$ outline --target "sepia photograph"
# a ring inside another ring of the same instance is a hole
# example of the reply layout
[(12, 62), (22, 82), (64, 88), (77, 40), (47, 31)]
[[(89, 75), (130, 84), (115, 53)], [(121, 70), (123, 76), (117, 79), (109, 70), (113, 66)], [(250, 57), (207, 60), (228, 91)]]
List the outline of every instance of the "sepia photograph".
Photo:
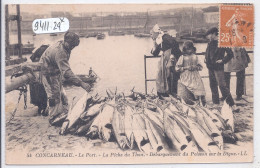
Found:
[(70, 164), (143, 164), (186, 163), (230, 163), (253, 162), (254, 154), (254, 47), (255, 8), (253, 4), (197, 4), (170, 4), (4, 4), (5, 25), (4, 29), (5, 47), (4, 86), (4, 117), (5, 165)]

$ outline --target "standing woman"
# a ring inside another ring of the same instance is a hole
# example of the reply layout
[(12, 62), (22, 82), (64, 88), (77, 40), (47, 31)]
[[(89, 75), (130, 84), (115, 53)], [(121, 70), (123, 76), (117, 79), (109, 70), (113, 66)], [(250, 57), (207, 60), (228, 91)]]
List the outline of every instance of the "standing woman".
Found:
[(180, 77), (178, 85), (178, 96), (180, 96), (186, 103), (195, 100), (199, 101), (202, 106), (205, 106), (206, 103), (205, 96), (206, 95), (203, 82), (200, 75), (198, 71), (201, 71), (203, 67), (201, 63), (200, 63), (196, 54), (196, 49), (191, 41), (187, 41), (184, 43), (183, 50), (183, 54), (179, 59), (176, 65), (176, 71), (180, 72)]
[(177, 93), (177, 84), (179, 77), (179, 73), (175, 71), (175, 65), (179, 58), (181, 54), (181, 51), (180, 51), (178, 42), (176, 41), (174, 37), (173, 37), (168, 34), (164, 34), (164, 32), (160, 29), (158, 25), (156, 24), (150, 32), (154, 43), (154, 47), (151, 52), (154, 56), (158, 56), (162, 50), (162, 54), (160, 60), (158, 64), (158, 71), (156, 79), (156, 83), (157, 93), (160, 98), (169, 96), (169, 94), (173, 95), (174, 97)]

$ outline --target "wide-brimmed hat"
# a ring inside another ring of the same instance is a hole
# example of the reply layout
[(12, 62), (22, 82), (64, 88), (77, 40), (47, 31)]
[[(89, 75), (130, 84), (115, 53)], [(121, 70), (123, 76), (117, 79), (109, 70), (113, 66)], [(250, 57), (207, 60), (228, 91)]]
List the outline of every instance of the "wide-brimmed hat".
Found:
[(210, 28), (206, 33), (205, 36), (206, 36), (210, 34), (214, 34), (214, 32), (217, 36), (218, 34), (218, 28), (216, 27), (212, 27), (214, 28)]

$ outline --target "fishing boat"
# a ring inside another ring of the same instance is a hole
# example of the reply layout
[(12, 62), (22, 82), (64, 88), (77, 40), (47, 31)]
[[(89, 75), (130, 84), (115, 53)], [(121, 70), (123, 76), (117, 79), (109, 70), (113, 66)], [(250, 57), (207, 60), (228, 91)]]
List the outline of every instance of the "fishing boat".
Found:
[(123, 36), (126, 34), (122, 31), (118, 31), (114, 30), (116, 31), (109, 31), (108, 35), (109, 33), (109, 36)]
[(116, 22), (114, 30), (111, 29), (111, 25), (110, 24), (110, 29), (108, 33), (109, 36), (124, 36), (125, 34), (125, 32), (118, 30), (118, 20), (120, 19), (117, 19), (117, 22)]
[(97, 40), (100, 40), (105, 38), (105, 34), (103, 33), (99, 33), (97, 36)]
[(79, 33), (79, 37), (81, 38), (86, 36), (82, 33)]
[(150, 34), (146, 33), (135, 33), (134, 36), (136, 37), (143, 38), (141, 37), (146, 38), (150, 38), (151, 37)]
[[(34, 48), (34, 44), (33, 44), (27, 43), (29, 44), (22, 45), (22, 54), (31, 54), (35, 47)], [(19, 45), (17, 44), (11, 44), (8, 49), (9, 49), (9, 53), (13, 55), (19, 55)]]
[[(95, 83), (98, 77), (96, 76), (91, 76), (83, 74), (75, 75), (78, 77), (84, 82), (90, 84), (91, 84)], [(63, 86), (65, 87), (69, 86), (73, 86), (74, 84), (73, 82), (63, 79)]]
[(50, 36), (57, 36), (57, 34), (55, 33), (51, 33)]
[(199, 29), (195, 30), (189, 33), (186, 32), (188, 31), (184, 31), (177, 34), (177, 36), (179, 39), (186, 40), (190, 40), (194, 42), (195, 43), (207, 43), (208, 41), (205, 36), (206, 30), (202, 29)]
[(147, 15), (145, 24), (143, 30), (143, 32), (135, 33), (134, 36), (140, 38), (150, 38), (151, 37), (150, 33), (148, 29), (149, 19), (149, 15), (147, 10)]
[(87, 38), (92, 37), (96, 37), (98, 34), (98, 32), (90, 32), (92, 33), (88, 33), (85, 37)]
[[(97, 37), (97, 40), (101, 40), (105, 38), (105, 34), (103, 32), (99, 32), (101, 33), (98, 33), (96, 37)], [(104, 25), (104, 21), (103, 16), (101, 11), (101, 23), (102, 21), (101, 27), (105, 26)]]
[[(193, 9), (192, 7), (191, 21), (191, 25), (190, 30), (181, 30), (182, 26), (182, 20), (180, 23), (180, 27), (179, 31), (176, 35), (177, 39), (179, 39), (179, 41), (183, 41), (190, 40), (194, 42), (195, 43), (207, 43), (208, 41), (208, 40), (205, 36), (206, 30), (202, 28), (194, 29), (193, 21), (194, 19), (193, 20), (194, 15), (193, 13)], [(183, 19), (183, 16), (182, 17)]]

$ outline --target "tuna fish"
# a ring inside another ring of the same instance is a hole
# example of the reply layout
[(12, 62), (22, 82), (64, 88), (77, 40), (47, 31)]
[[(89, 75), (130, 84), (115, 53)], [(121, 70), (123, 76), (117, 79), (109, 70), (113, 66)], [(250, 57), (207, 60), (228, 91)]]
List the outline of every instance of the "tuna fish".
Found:
[(191, 132), (194, 138), (197, 143), (202, 149), (205, 152), (215, 152), (220, 151), (219, 147), (218, 147), (216, 142), (210, 137), (204, 129), (203, 127), (202, 127), (197, 123), (188, 118), (187, 119), (187, 120), (189, 124)]
[(112, 126), (113, 128), (113, 133), (120, 148), (124, 150), (130, 148), (130, 144), (126, 136), (125, 132), (124, 117), (119, 111), (115, 110), (113, 116)]
[(129, 146), (132, 150), (134, 147), (134, 137), (132, 124), (133, 120), (133, 110), (130, 106), (126, 105), (125, 106), (125, 110), (124, 121), (125, 121), (124, 123), (125, 133), (128, 140), (130, 144), (129, 145), (131, 146)]
[(163, 131), (163, 120), (161, 115), (160, 117), (160, 114), (156, 112), (154, 112), (148, 109), (144, 108), (144, 113), (146, 116), (147, 117), (151, 119), (154, 123), (154, 124), (158, 125), (159, 129), (161, 129), (162, 133)]
[(188, 142), (186, 138), (185, 132), (183, 130), (174, 119), (170, 118), (166, 113), (165, 128), (165, 132), (167, 136), (171, 141), (174, 149), (177, 151), (183, 151), (187, 146)]
[(132, 125), (134, 137), (138, 147), (140, 151), (147, 152), (151, 151), (152, 148), (147, 135), (146, 131), (146, 127), (145, 122), (141, 114), (140, 113), (137, 113), (133, 114), (133, 123)]
[(159, 127), (159, 126), (153, 123), (152, 120), (145, 116), (144, 118), (146, 126), (146, 132), (150, 143), (152, 147), (152, 151), (157, 152), (168, 150), (169, 148), (166, 142), (165, 141), (165, 136), (164, 138), (163, 133)]
[(226, 123), (230, 126), (233, 132), (234, 132), (234, 116), (232, 110), (232, 109), (226, 102), (226, 100), (225, 100), (222, 107), (221, 112), (222, 117), (227, 121)]
[(70, 109), (69, 109), (67, 117), (63, 123), (61, 128), (60, 133), (62, 135), (64, 134), (77, 122), (81, 115), (86, 109), (87, 103), (89, 98), (90, 100), (91, 96), (90, 94), (86, 92), (75, 104), (73, 107), (72, 105)]

